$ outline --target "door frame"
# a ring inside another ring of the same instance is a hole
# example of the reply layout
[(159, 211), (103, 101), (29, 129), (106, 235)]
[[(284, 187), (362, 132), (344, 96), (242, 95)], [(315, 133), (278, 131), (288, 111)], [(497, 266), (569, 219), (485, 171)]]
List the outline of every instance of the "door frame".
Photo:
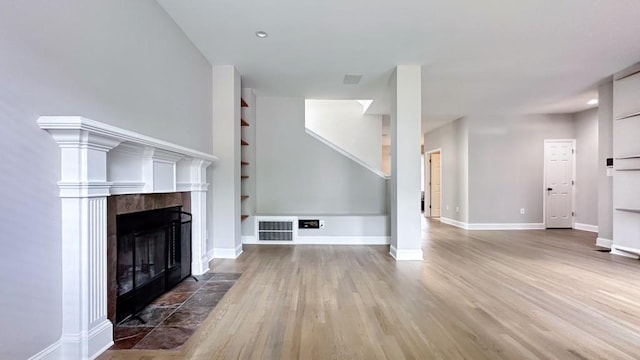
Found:
[(430, 156), (434, 153), (440, 153), (440, 190), (441, 194), (440, 199), (440, 205), (441, 213), (440, 217), (442, 217), (442, 204), (443, 190), (444, 186), (442, 180), (442, 148), (437, 148), (424, 152), (425, 160), (424, 168), (425, 192), (425, 204), (424, 217), (427, 218), (431, 217), (431, 209), (429, 206), (431, 203), (431, 181), (430, 183), (431, 175)]
[(543, 178), (542, 185), (543, 207), (543, 225), (545, 229), (547, 229), (546, 222), (546, 202), (547, 195), (546, 176), (546, 172), (547, 156), (546, 151), (547, 143), (553, 142), (568, 141), (572, 142), (572, 182), (573, 180), (572, 189), (572, 202), (571, 207), (572, 215), (571, 228), (575, 230), (575, 215), (576, 189), (576, 139), (545, 139), (543, 147)]

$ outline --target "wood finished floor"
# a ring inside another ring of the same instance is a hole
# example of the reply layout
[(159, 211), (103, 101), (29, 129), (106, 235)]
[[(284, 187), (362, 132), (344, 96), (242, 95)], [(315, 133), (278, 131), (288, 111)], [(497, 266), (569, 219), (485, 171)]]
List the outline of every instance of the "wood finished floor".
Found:
[(216, 260), (211, 264), (214, 272), (240, 272), (244, 274), (181, 351), (109, 351), (98, 358), (102, 360), (198, 359), (563, 359), (639, 359), (640, 352), (640, 261), (595, 251), (595, 234), (572, 230), (494, 231), (467, 231), (430, 221), (424, 230), (424, 262), (395, 262), (388, 254), (388, 246), (245, 246), (243, 255), (238, 260)]

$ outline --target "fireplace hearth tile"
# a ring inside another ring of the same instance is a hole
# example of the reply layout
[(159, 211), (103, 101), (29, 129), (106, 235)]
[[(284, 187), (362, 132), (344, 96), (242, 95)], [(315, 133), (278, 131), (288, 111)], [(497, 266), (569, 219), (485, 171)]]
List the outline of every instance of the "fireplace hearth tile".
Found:
[(184, 280), (179, 284), (172, 289), (172, 291), (181, 292), (185, 292), (189, 291), (194, 292), (202, 287), (206, 282), (207, 281), (197, 281), (191, 278), (188, 278)]
[(215, 275), (212, 273), (209, 272), (201, 275), (195, 275), (194, 277), (199, 281), (206, 281), (212, 279)]
[(116, 327), (114, 330), (114, 344), (112, 349), (130, 349), (132, 348), (154, 329), (154, 327)]
[(213, 292), (218, 292), (222, 291), (225, 292), (229, 290), (235, 283), (235, 281), (223, 281), (211, 280), (203, 285), (201, 289), (202, 291)]
[(175, 312), (179, 305), (165, 306), (149, 305), (140, 312), (139, 311), (138, 316), (144, 320), (144, 323), (135, 318), (131, 318), (124, 321), (117, 325), (120, 327), (153, 327), (157, 326), (170, 316), (174, 312)]
[(214, 308), (226, 293), (226, 291), (218, 292), (211, 292), (202, 290), (196, 293), (192, 296), (183, 304), (181, 308), (204, 307)]
[(171, 327), (157, 327), (132, 348), (137, 349), (174, 349), (184, 344), (195, 331), (193, 328)]
[(157, 299), (153, 301), (151, 305), (160, 306), (178, 306), (182, 304), (194, 294), (194, 291), (186, 291), (182, 292), (176, 291), (169, 291), (161, 296)]
[(176, 311), (163, 322), (159, 327), (177, 327), (190, 328), (197, 329), (204, 320), (206, 319), (213, 307), (190, 307), (188, 308), (182, 307)]
[(115, 344), (110, 349), (114, 350), (137, 349), (174, 349), (183, 345), (209, 315), (216, 306), (241, 275), (236, 273), (208, 273), (197, 277), (199, 281), (188, 278), (142, 310), (139, 314), (147, 323), (142, 323), (135, 319), (130, 319), (117, 325), (114, 330)]

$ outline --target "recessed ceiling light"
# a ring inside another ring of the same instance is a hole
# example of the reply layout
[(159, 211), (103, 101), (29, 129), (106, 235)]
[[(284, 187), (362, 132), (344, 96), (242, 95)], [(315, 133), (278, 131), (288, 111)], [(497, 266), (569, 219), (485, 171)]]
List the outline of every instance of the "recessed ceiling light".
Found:
[(264, 31), (258, 31), (254, 34), (258, 37), (261, 38), (265, 38), (269, 35)]
[(587, 104), (590, 105), (597, 105), (598, 103), (598, 99), (592, 99), (588, 101)]

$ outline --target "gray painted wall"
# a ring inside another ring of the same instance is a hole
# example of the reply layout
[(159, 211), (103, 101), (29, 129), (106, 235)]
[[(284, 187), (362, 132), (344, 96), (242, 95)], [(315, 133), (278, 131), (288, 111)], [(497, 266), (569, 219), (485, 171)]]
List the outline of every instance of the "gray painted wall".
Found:
[(599, 86), (598, 129), (598, 151), (599, 155), (597, 160), (598, 172), (598, 237), (604, 239), (613, 240), (613, 177), (607, 176), (606, 159), (613, 158), (613, 81), (609, 82)]
[[(597, 192), (598, 110), (592, 109), (578, 114), (544, 115), (479, 115), (461, 119), (425, 134), (425, 152), (442, 148), (442, 217), (472, 224), (493, 223), (543, 223), (543, 199), (544, 139), (576, 139), (577, 148), (576, 161), (577, 168), (576, 179), (576, 222), (589, 225), (598, 225), (597, 210)], [(519, 212), (524, 207), (525, 215)]]
[(385, 180), (325, 145), (305, 132), (304, 119), (304, 98), (278, 98), (257, 96), (256, 101), (256, 130), (257, 212), (261, 215), (289, 215), (322, 214), (331, 215), (386, 214), (386, 187)]
[[(574, 137), (573, 120), (571, 115), (514, 115), (504, 116), (475, 116), (469, 119), (469, 183), (470, 223), (543, 223), (543, 195), (544, 139), (570, 139)], [(519, 212), (522, 207), (526, 210), (524, 216)]]
[(211, 67), (175, 24), (154, 1), (105, 1), (91, 2), (76, 0), (57, 2), (33, 0), (0, 2), (0, 35), (0, 63), (0, 148), (4, 161), (0, 162), (0, 195), (4, 205), (0, 221), (4, 248), (0, 255), (0, 359), (26, 359), (57, 341), (61, 333), (61, 273), (60, 202), (57, 183), (60, 174), (59, 149), (49, 134), (37, 127), (36, 122), (39, 115), (79, 115), (211, 153)]
[(591, 225), (598, 225), (598, 118), (598, 110), (596, 108), (574, 114), (574, 124), (576, 144), (576, 155), (575, 218), (576, 223)]
[(466, 191), (463, 187), (466, 170), (464, 164), (464, 158), (469, 155), (462, 153), (466, 150), (466, 145), (460, 143), (465, 141), (463, 135), (468, 125), (465, 119), (458, 119), (458, 120), (438, 128), (426, 134), (425, 133), (424, 144), (425, 153), (437, 149), (441, 149), (441, 175), (442, 179), (441, 186), (441, 216), (449, 219), (466, 222), (466, 219), (460, 211), (456, 211), (456, 207), (460, 208), (465, 203)]

